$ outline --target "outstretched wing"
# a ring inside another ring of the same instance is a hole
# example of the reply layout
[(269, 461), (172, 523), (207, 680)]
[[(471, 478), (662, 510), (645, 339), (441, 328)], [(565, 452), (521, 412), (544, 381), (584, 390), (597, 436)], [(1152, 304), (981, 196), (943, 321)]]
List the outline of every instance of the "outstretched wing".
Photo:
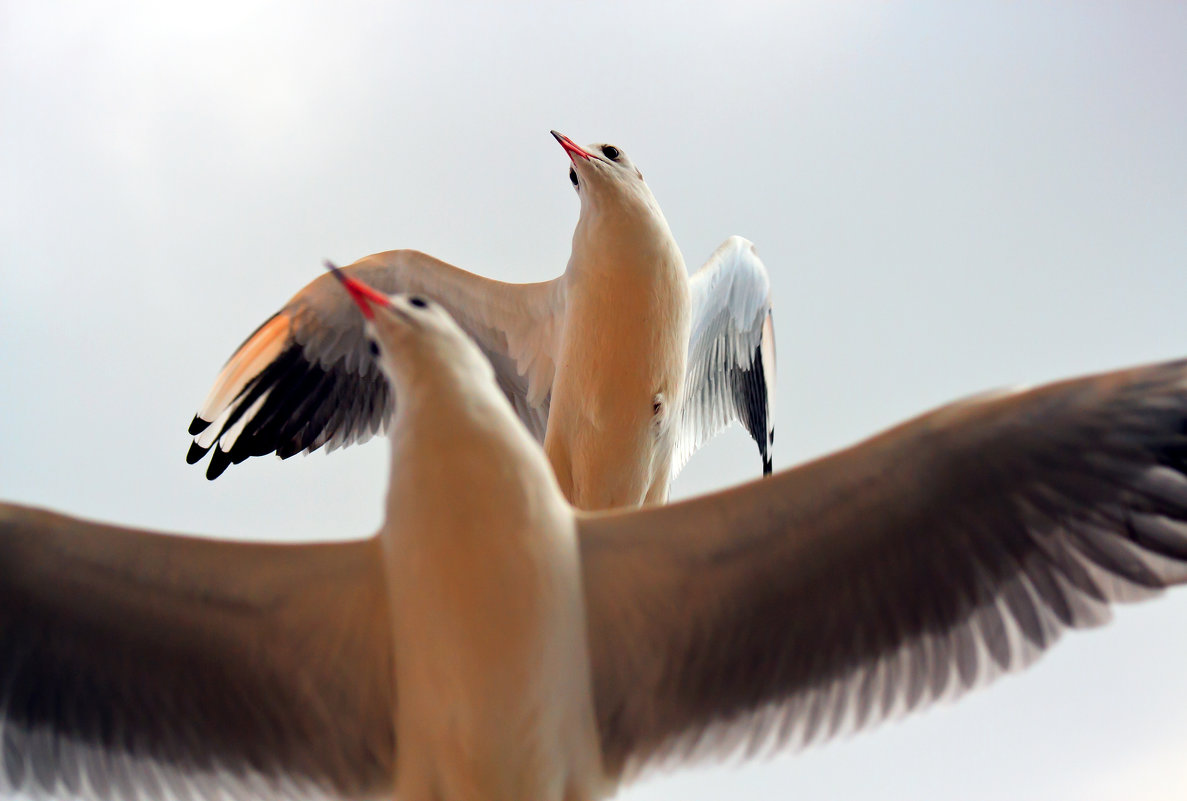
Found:
[(98, 799), (341, 797), (369, 797), (394, 788), (393, 672), (386, 597), (376, 540), (310, 545), (263, 545), (171, 536), (95, 524), (41, 510), (0, 503), (0, 794)]
[(1109, 617), (1109, 604), (1143, 598), (1187, 579), (1187, 362), (1176, 362), (1069, 381), (1029, 391), (974, 399), (940, 409), (837, 454), (732, 490), (674, 505), (584, 518), (580, 531), (598, 720), (606, 762), (613, 772), (656, 760), (726, 753), (739, 747), (800, 746), (950, 697), (1030, 662), (1067, 628), (1097, 625)]
[(691, 278), (692, 324), (686, 373), (685, 392), (672, 471), (673, 478), (697, 449), (732, 422), (741, 421), (756, 443), (763, 461), (763, 474), (771, 473), (774, 430), (772, 416), (775, 386), (775, 349), (769, 277), (751, 242), (735, 235), (726, 240)]
[[(186, 460), (195, 464), (213, 449), (206, 477), (214, 480), (230, 464), (274, 452), (282, 458), (324, 447), (330, 449), (365, 440), (382, 431), (392, 414), (394, 398), (367, 346), (361, 315), (338, 283), (327, 273), (310, 282), (242, 344), (224, 367), (188, 429), (194, 438)], [(419, 292), (438, 300), (476, 341), (493, 363), (499, 384), (528, 428), (541, 441), (547, 420), (554, 366), (553, 351), (561, 300), (556, 283), (509, 284), (482, 278), (415, 251), (401, 250), (371, 255), (343, 269), (347, 273), (384, 292)]]

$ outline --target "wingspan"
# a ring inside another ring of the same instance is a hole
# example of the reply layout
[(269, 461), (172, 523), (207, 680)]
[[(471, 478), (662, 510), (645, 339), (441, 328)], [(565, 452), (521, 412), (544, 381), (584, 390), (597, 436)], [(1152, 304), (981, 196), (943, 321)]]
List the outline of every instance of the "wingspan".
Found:
[(720, 246), (700, 270), (691, 276), (692, 322), (683, 405), (672, 472), (673, 478), (697, 449), (735, 420), (742, 423), (755, 441), (763, 461), (763, 474), (771, 473), (774, 431), (772, 416), (775, 386), (775, 349), (769, 277), (751, 242), (735, 235)]
[(1187, 361), (1108, 374), (953, 404), (829, 457), (732, 490), (675, 505), (585, 518), (580, 527), (597, 711), (607, 765), (618, 773), (651, 762), (728, 753), (740, 747), (803, 746), (958, 694), (1032, 661), (1068, 628), (1098, 625), (1109, 617), (1109, 604), (1143, 598), (1187, 579)]
[(177, 537), (95, 524), (36, 509), (0, 503), (0, 793), (94, 799), (342, 797), (369, 797), (394, 788), (393, 671), (386, 596), (376, 540), (310, 545), (266, 545)]
[[(330, 450), (381, 434), (392, 413), (394, 399), (368, 348), (361, 317), (343, 290), (328, 274), (311, 282), (242, 344), (220, 373), (188, 430), (194, 438), (186, 460), (193, 465), (213, 450), (206, 477), (214, 479), (230, 465), (273, 452), (282, 458), (324, 447)], [(500, 385), (522, 420), (540, 441), (546, 427), (554, 368), (554, 341), (564, 300), (555, 283), (509, 284), (482, 278), (415, 251), (402, 250), (375, 254), (343, 269), (382, 292), (421, 292), (441, 302), (491, 359)]]

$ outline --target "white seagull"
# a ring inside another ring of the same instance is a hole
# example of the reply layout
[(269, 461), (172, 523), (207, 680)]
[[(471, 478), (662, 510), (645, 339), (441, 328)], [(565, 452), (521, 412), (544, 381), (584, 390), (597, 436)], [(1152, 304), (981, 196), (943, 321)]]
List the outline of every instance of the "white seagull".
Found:
[[(549, 282), (516, 285), (480, 277), (413, 250), (399, 250), (371, 255), (345, 268), (348, 273), (386, 292), (417, 292), (443, 304), (494, 364), (499, 385), (533, 435), (542, 442), (568, 500), (580, 508), (597, 509), (666, 501), (670, 481), (694, 450), (731, 422), (740, 420), (758, 444), (765, 474), (771, 471), (775, 358), (768, 274), (750, 242), (736, 236), (726, 240), (691, 279), (664, 216), (638, 169), (621, 149), (604, 143), (584, 148), (553, 132), (571, 159), (570, 176), (582, 203), (565, 274)], [(358, 313), (327, 274), (307, 285), (247, 340), (227, 363), (189, 428), (194, 439), (186, 460), (195, 463), (213, 449), (206, 477), (214, 479), (232, 463), (273, 452), (283, 458), (324, 446), (329, 449), (370, 438), (389, 420), (394, 399), (366, 347)]]
[[(566, 273), (541, 284), (506, 284), (469, 273), (414, 250), (391, 250), (359, 260), (344, 271), (386, 292), (417, 292), (438, 301), (476, 341), (494, 366), (500, 388), (547, 453), (567, 498), (579, 508), (596, 509), (666, 501), (670, 481), (694, 450), (732, 421), (741, 421), (758, 444), (766, 474), (772, 465), (775, 352), (768, 276), (751, 243), (735, 236), (725, 241), (691, 279), (656, 199), (627, 155), (610, 144), (583, 148), (553, 131), (571, 161), (569, 173), (582, 204)], [(190, 464), (211, 450), (208, 479), (248, 457), (274, 452), (280, 457), (369, 439), (391, 418), (393, 398), (367, 350), (358, 313), (327, 274), (308, 284), (231, 355), (191, 425)]]
[(391, 476), (385, 524), (371, 540), (330, 544), (270, 545), (221, 542), (114, 528), (19, 506), (0, 505), (0, 776), (8, 791), (95, 799), (320, 796), (428, 801), (581, 801), (605, 796), (646, 765), (767, 748), (801, 746), (945, 699), (1028, 663), (1069, 628), (1101, 624), (1113, 602), (1145, 598), (1187, 578), (1187, 362), (1166, 363), (960, 402), (919, 417), (845, 451), (734, 489), (671, 505), (589, 514), (568, 505), (539, 446), (518, 422), (487, 360), (440, 306), (415, 295), (388, 298), (347, 280), (378, 346), (380, 367), (401, 398), (391, 430)]

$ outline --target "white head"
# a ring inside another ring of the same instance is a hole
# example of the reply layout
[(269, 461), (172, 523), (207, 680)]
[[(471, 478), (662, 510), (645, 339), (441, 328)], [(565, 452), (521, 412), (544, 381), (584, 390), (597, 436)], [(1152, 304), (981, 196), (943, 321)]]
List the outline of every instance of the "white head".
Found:
[(575, 144), (571, 139), (553, 130), (552, 134), (569, 156), (571, 161), (569, 176), (584, 206), (598, 197), (610, 193), (632, 192), (636, 194), (645, 193), (650, 196), (641, 172), (621, 149), (611, 144), (599, 143), (583, 148)]
[[(396, 396), (394, 417), (390, 422), (392, 466), (387, 518), (402, 519), (404, 494), (396, 491), (396, 486), (429, 488), (430, 493), (455, 495), (452, 488), (438, 486), (443, 471), (462, 483), (475, 482), (485, 488), (510, 479), (517, 490), (530, 489), (520, 497), (537, 498), (541, 492), (567, 511), (551, 468), (542, 450), (519, 420), (498, 383), (490, 361), (441, 304), (416, 294), (385, 295), (326, 263), (362, 312), (369, 344)], [(434, 450), (435, 470), (422, 471), (418, 461), (426, 444)], [(502, 509), (516, 491), (493, 493)], [(482, 507), (463, 504), (463, 517)], [(410, 480), (410, 471), (421, 476)]]
[(351, 277), (327, 261), (327, 266), (345, 287), (363, 314), (369, 345), (386, 377), (399, 394), (405, 394), (416, 383), (422, 383), (435, 376), (460, 379), (463, 385), (488, 385), (496, 389), (493, 367), (472, 339), (439, 303), (415, 294), (386, 295)]

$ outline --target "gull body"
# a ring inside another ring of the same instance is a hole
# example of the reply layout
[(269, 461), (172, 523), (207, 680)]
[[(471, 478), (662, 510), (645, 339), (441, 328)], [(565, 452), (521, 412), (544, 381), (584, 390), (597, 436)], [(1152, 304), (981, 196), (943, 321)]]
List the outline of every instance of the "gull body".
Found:
[[(442, 308), (417, 309), (398, 297), (392, 305), (407, 312), (378, 314), (372, 324), (383, 348), (382, 368), (401, 393), (391, 446), (392, 477), (382, 538), (394, 642), (416, 644), (396, 653), (395, 684), (402, 689), (395, 715), (397, 798), (410, 800), (455, 799), (502, 801), (553, 799), (575, 801), (597, 797), (602, 778), (593, 707), (575, 522), (545, 458), (497, 389), (490, 364), (475, 347), (456, 348), (457, 329)], [(457, 448), (457, 430), (466, 432), (466, 447)]]
[(478, 349), (438, 304), (407, 295), (387, 298), (344, 278), (370, 322), (381, 371), (405, 400), (395, 413), (386, 521), (373, 539), (350, 543), (272, 546), (206, 541), (103, 526), (21, 507), (0, 504), (0, 730), (4, 751), (0, 779), (16, 792), (76, 797), (397, 797), (404, 801), (565, 801), (603, 797), (650, 765), (782, 747), (802, 747), (958, 695), (1030, 663), (1067, 629), (1101, 624), (1113, 603), (1146, 598), (1187, 579), (1187, 362), (1159, 364), (958, 402), (912, 420), (848, 449), (760, 481), (677, 504), (589, 514), (568, 505), (541, 449), (523, 429)]
[[(743, 423), (757, 443), (766, 473), (771, 470), (774, 344), (768, 276), (751, 243), (730, 237), (691, 279), (658, 202), (629, 156), (610, 144), (582, 148), (553, 131), (571, 159), (570, 177), (582, 202), (569, 262), (560, 278), (537, 284), (508, 284), (482, 278), (415, 251), (393, 251), (370, 256), (345, 268), (347, 273), (382, 290), (422, 293), (444, 305), (494, 364), (498, 384), (528, 429), (544, 446), (566, 497), (579, 508), (596, 509), (666, 501), (670, 480), (694, 450), (733, 420)], [(190, 428), (195, 438), (187, 459), (194, 463), (213, 450), (207, 475), (213, 479), (230, 464), (275, 451), (280, 456), (363, 440), (384, 429), (395, 399), (366, 352), (358, 315), (327, 275), (310, 283), (242, 345), (224, 368)]]
[(677, 411), (682, 407), (690, 326), (689, 282), (683, 259), (656, 200), (639, 173), (620, 151), (615, 163), (594, 154), (606, 146), (593, 145), (587, 150), (569, 149), (581, 199), (581, 214), (573, 236), (572, 254), (564, 276), (567, 310), (559, 340), (558, 367), (544, 447), (566, 497), (578, 508), (598, 509), (666, 501), (677, 432)]

